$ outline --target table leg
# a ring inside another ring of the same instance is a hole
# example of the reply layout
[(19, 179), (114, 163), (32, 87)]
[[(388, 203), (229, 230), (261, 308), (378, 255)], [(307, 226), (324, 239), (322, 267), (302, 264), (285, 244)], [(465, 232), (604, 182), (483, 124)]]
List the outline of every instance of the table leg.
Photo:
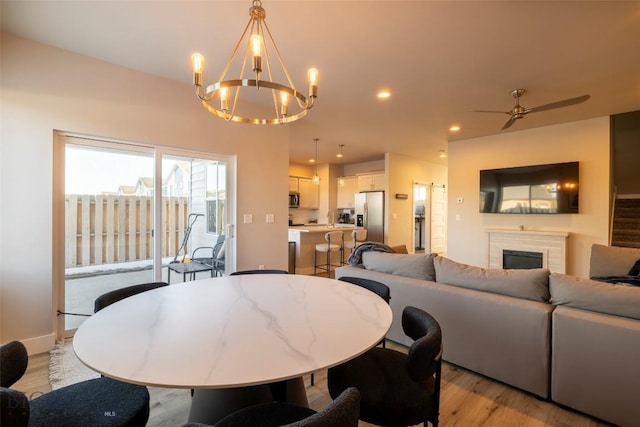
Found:
[(273, 397), (269, 385), (266, 385), (225, 389), (198, 389), (194, 390), (188, 421), (212, 425), (217, 422), (225, 416), (238, 410), (256, 404), (273, 402)]
[(198, 389), (194, 390), (188, 421), (213, 425), (221, 419), (238, 410), (252, 405), (277, 401), (285, 401), (300, 406), (309, 407), (304, 382), (302, 376), (288, 380), (263, 385), (225, 389)]
[(302, 376), (284, 381), (277, 382), (270, 385), (273, 396), (273, 400), (291, 403), (299, 406), (308, 407), (308, 402), (305, 385)]

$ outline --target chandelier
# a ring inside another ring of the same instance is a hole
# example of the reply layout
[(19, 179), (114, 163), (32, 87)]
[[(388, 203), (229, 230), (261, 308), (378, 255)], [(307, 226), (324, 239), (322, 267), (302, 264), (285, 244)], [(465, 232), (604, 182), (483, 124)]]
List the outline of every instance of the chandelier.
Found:
[[(308, 97), (304, 95), (295, 88), (266, 22), (266, 12), (259, 0), (253, 0), (249, 13), (250, 18), (241, 36), (218, 81), (206, 87), (202, 86), (202, 75), (204, 67), (204, 56), (198, 53), (191, 55), (194, 74), (193, 83), (196, 89), (196, 94), (205, 109), (216, 116), (232, 122), (259, 124), (280, 124), (292, 122), (304, 117), (314, 104), (318, 89), (318, 71), (315, 67), (308, 70)], [(241, 89), (247, 87), (271, 95), (274, 111), (267, 117), (247, 117), (237, 108)], [(232, 66), (241, 47), (244, 46), (244, 54), (238, 79), (229, 79), (225, 76)], [(271, 67), (268, 44), (270, 45), (278, 61), (287, 84), (274, 82), (274, 74), (278, 71)], [(290, 98), (294, 98), (297, 109), (290, 105)], [(245, 77), (245, 72), (250, 66), (252, 70), (247, 72), (252, 78)], [(251, 61), (247, 60), (251, 54)]]

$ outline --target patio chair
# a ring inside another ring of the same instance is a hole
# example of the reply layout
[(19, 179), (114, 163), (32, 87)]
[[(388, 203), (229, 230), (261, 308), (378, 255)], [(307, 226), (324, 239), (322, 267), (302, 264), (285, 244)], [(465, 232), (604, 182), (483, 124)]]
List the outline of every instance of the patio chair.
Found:
[(223, 275), (225, 271), (224, 254), (225, 256), (225, 235), (219, 235), (214, 247), (198, 247), (193, 250), (191, 260), (194, 262), (198, 262), (202, 264), (212, 266), (213, 268), (213, 274), (216, 276)]

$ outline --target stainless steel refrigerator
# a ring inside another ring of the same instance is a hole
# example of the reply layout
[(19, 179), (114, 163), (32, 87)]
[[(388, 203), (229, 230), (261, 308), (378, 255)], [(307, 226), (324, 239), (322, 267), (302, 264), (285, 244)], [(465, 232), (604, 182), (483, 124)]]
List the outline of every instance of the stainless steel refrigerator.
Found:
[(359, 227), (363, 227), (367, 229), (367, 241), (384, 243), (384, 191), (373, 191), (369, 192), (360, 192), (355, 195), (355, 224)]

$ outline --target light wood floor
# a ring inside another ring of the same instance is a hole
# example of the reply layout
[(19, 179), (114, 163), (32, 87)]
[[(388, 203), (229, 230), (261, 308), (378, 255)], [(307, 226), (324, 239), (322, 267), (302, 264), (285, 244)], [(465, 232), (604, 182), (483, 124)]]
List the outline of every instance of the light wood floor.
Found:
[[(443, 367), (443, 379), (441, 391), (440, 427), (509, 426), (533, 427), (538, 426), (571, 427), (599, 427), (608, 425), (581, 414), (560, 407), (552, 403), (540, 400), (533, 396), (452, 365), (445, 363)], [(151, 412), (148, 427), (167, 427), (180, 426), (187, 421), (189, 406), (189, 390), (150, 388), (151, 400)], [(49, 382), (49, 354), (30, 356), (27, 372), (13, 387), (35, 397), (51, 389)], [(309, 385), (309, 377), (305, 378), (309, 403), (312, 408), (319, 410), (331, 402), (326, 385), (326, 370), (316, 373), (314, 386)], [(389, 342), (388, 347), (406, 351), (404, 347)], [(371, 426), (367, 423), (360, 422), (360, 426)]]

